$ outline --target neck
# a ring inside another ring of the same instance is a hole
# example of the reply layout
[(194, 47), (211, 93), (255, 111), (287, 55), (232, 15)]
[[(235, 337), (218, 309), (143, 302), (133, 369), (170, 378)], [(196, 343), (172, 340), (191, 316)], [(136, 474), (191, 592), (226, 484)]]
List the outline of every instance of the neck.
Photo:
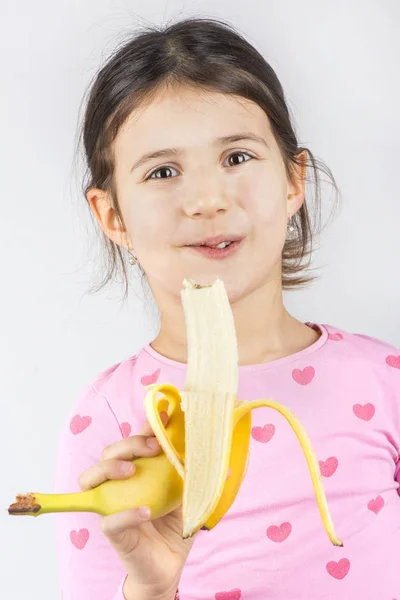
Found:
[[(275, 360), (299, 351), (314, 343), (318, 339), (319, 334), (290, 315), (283, 304), (282, 291), (281, 285), (273, 281), (243, 297), (231, 304), (234, 317), (238, 343), (239, 365), (258, 364)], [(150, 345), (154, 350), (170, 359), (183, 363), (187, 363), (187, 351), (184, 314), (179, 296), (172, 301), (170, 296), (166, 297), (163, 292), (158, 292), (155, 298), (160, 310), (161, 325), (159, 333)]]

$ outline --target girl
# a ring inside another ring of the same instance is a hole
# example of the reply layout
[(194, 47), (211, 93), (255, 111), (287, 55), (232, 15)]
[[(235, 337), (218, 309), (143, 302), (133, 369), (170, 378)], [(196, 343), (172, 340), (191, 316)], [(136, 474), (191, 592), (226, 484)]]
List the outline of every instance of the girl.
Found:
[[(180, 595), (183, 600), (301, 600), (361, 598), (365, 600), (392, 600), (400, 597), (400, 580), (397, 563), (400, 550), (400, 352), (384, 342), (324, 324), (298, 322), (284, 307), (282, 289), (306, 283), (312, 234), (305, 192), (307, 166), (316, 177), (318, 201), (318, 165), (310, 150), (300, 147), (291, 123), (282, 88), (272, 68), (240, 34), (224, 22), (208, 19), (187, 19), (162, 30), (150, 29), (124, 44), (97, 74), (88, 99), (82, 133), (90, 178), (85, 189), (86, 200), (101, 229), (112, 260), (109, 277), (125, 259), (145, 277), (160, 311), (161, 325), (157, 337), (135, 355), (106, 369), (85, 386), (72, 411), (60, 440), (56, 492), (85, 490), (107, 480), (132, 476), (131, 458), (158, 453), (143, 409), (144, 385), (161, 380), (183, 389), (186, 362), (185, 323), (179, 294), (185, 276), (205, 285), (220, 276), (228, 290), (237, 329), (240, 368), (239, 399), (270, 397), (287, 405), (304, 424), (317, 454), (332, 517), (343, 547), (332, 546), (323, 530), (306, 462), (291, 428), (279, 414), (264, 407), (254, 411), (248, 472), (234, 504), (216, 528), (182, 541), (180, 509), (155, 522), (136, 509), (103, 518), (91, 513), (67, 513), (56, 516), (63, 600), (172, 600)], [(223, 241), (234, 242), (226, 249), (212, 252), (200, 245), (215, 246)]]

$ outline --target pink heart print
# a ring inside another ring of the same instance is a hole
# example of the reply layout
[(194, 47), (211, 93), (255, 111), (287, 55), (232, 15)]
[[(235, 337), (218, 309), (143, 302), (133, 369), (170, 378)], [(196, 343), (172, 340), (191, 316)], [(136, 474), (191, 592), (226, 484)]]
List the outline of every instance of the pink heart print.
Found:
[(315, 369), (311, 366), (306, 366), (303, 370), (299, 369), (294, 369), (292, 372), (292, 376), (294, 380), (297, 383), (304, 386), (310, 384), (314, 378), (315, 374)]
[(374, 416), (375, 412), (375, 408), (373, 404), (369, 403), (368, 403), (364, 405), (356, 404), (353, 407), (353, 411), (355, 415), (359, 418), (363, 420), (368, 421)]
[(151, 374), (149, 375), (145, 375), (141, 378), (141, 382), (144, 386), (151, 385), (157, 382), (158, 378), (160, 374), (160, 368), (159, 368)]
[(89, 538), (89, 532), (87, 529), (83, 528), (78, 531), (74, 530), (70, 532), (70, 539), (72, 543), (77, 549), (82, 550), (85, 546)]
[(386, 357), (386, 362), (390, 367), (394, 367), (395, 368), (400, 369), (400, 355), (396, 356), (394, 355), (390, 355)]
[(378, 514), (383, 507), (384, 505), (384, 501), (383, 497), (380, 495), (368, 502), (368, 509), (375, 513), (376, 514)]
[(322, 476), (326, 477), (330, 477), (331, 476), (335, 473), (338, 466), (338, 459), (335, 457), (330, 457), (325, 461), (319, 461), (320, 471)]
[(254, 426), (251, 431), (252, 437), (257, 441), (262, 443), (266, 443), (271, 440), (275, 432), (275, 426), (272, 424), (267, 424), (262, 427)]
[(267, 537), (272, 541), (281, 543), (286, 540), (289, 536), (292, 530), (292, 525), (288, 522), (284, 522), (279, 526), (275, 526), (275, 525), (268, 527), (267, 532)]
[(339, 341), (343, 340), (343, 335), (339, 333), (329, 333), (328, 336), (329, 339), (335, 341)]
[(84, 431), (92, 422), (92, 418), (89, 416), (81, 416), (78, 414), (73, 417), (70, 423), (70, 429), (73, 434), (76, 435)]
[(129, 436), (131, 432), (131, 426), (128, 422), (124, 422), (122, 423), (121, 424), (121, 429), (123, 437), (124, 438), (130, 437)]
[(327, 562), (326, 568), (329, 574), (336, 579), (340, 580), (344, 578), (348, 574), (350, 567), (350, 561), (346, 558), (342, 558), (337, 562), (333, 561)]
[(215, 596), (215, 600), (240, 600), (241, 598), (241, 591), (238, 587), (229, 591), (216, 592)]

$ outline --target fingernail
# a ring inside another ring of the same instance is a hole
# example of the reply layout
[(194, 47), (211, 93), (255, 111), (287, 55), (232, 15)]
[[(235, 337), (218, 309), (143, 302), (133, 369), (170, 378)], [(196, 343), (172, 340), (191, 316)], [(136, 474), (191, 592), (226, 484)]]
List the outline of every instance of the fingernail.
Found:
[(139, 515), (143, 518), (149, 518), (150, 516), (150, 509), (147, 507), (140, 507), (139, 510)]
[(121, 472), (126, 473), (132, 472), (133, 470), (133, 464), (128, 462), (121, 462), (119, 466)]
[(154, 450), (155, 449), (159, 448), (159, 444), (156, 438), (152, 437), (147, 439), (146, 443), (150, 448)]

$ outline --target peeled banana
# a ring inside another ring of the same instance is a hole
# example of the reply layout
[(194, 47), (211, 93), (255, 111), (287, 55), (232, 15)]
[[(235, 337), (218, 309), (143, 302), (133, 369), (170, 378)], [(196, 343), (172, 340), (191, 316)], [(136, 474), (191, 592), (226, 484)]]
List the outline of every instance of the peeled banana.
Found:
[[(18, 496), (8, 510), (9, 514), (38, 516), (45, 513), (64, 512), (95, 512), (104, 516), (143, 504), (151, 509), (151, 519), (158, 519), (182, 505), (182, 536), (185, 540), (201, 529), (212, 530), (231, 507), (239, 491), (247, 470), (251, 432), (251, 410), (263, 406), (277, 410), (286, 418), (296, 434), (304, 452), (311, 476), (321, 517), (328, 537), (335, 546), (343, 546), (342, 542), (336, 535), (330, 515), (324, 491), (318, 462), (306, 432), (294, 414), (281, 404), (269, 399), (250, 401), (239, 401), (237, 397), (238, 379), (238, 355), (235, 325), (228, 297), (223, 282), (217, 278), (211, 286), (200, 286), (185, 278), (181, 295), (186, 324), (188, 355), (186, 379), (182, 392), (172, 385), (164, 383), (147, 386), (144, 404), (147, 419), (162, 448), (158, 456), (137, 458), (133, 461), (136, 467), (134, 476), (123, 480), (109, 480), (90, 490), (67, 494), (50, 494), (32, 493)], [(168, 423), (165, 428), (159, 415), (163, 411), (168, 412)]]

